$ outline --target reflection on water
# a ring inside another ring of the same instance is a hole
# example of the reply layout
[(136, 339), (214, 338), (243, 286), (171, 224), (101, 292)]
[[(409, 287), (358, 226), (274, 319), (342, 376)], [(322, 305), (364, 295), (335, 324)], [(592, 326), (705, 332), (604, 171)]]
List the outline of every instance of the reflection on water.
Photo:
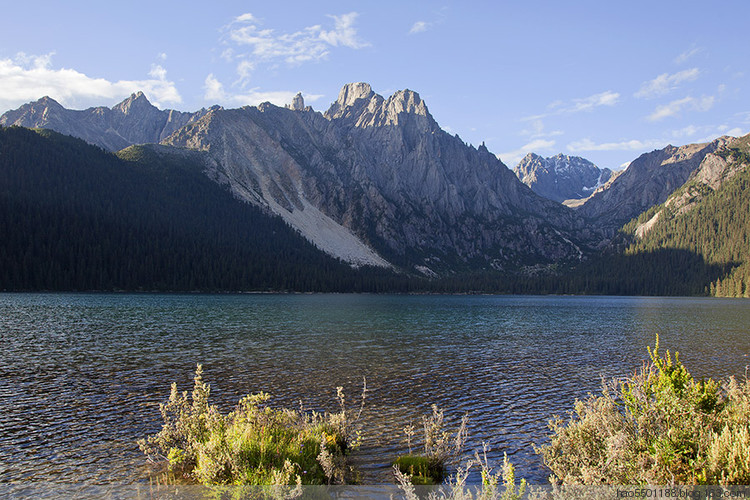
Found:
[(456, 422), (464, 412), (470, 412), (469, 449), (491, 445), (490, 459), (499, 464), (505, 451), (516, 465), (518, 475), (540, 484), (548, 475), (531, 448), (544, 440), (548, 417), (569, 411), (575, 398), (598, 391), (601, 379), (629, 374), (643, 362), (657, 332), (664, 348), (683, 351), (681, 358), (695, 375), (721, 377), (744, 374), (750, 352), (750, 302), (741, 300), (662, 298), (315, 295), (128, 295), (0, 294), (0, 342), (5, 352), (0, 369), (0, 482), (52, 481), (100, 484), (148, 482), (146, 463), (135, 441), (161, 428), (158, 404), (167, 398), (171, 381), (183, 390), (190, 389), (196, 363), (203, 363), (205, 378), (212, 385), (212, 399), (226, 411), (243, 395), (261, 390), (271, 393), (273, 405), (298, 407), (300, 398), (308, 408), (335, 410), (335, 386), (343, 385), (350, 403), (354, 404), (365, 376), (369, 390), (363, 418), (367, 434), (357, 457), (367, 483), (390, 482), (389, 461), (406, 448), (403, 426), (419, 421), (435, 402)]

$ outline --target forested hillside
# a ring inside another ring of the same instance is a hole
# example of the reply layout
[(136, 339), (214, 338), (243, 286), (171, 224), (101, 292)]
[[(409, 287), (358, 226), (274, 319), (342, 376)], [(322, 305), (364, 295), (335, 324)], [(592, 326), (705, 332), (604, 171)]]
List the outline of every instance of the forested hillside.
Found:
[[(631, 257), (668, 250), (685, 252), (701, 258), (707, 266), (720, 268), (723, 272), (704, 285), (704, 292), (712, 295), (733, 297), (750, 296), (750, 168), (750, 136), (746, 136), (715, 152), (720, 165), (708, 180), (700, 171), (666, 202), (649, 210), (624, 228), (623, 232), (632, 237), (632, 241), (623, 254)], [(669, 270), (677, 277), (688, 277), (689, 269), (674, 264)], [(639, 226), (648, 230), (641, 229), (641, 235), (637, 235)]]
[(48, 131), (0, 127), (0, 290), (168, 290), (172, 291), (265, 290), (327, 291), (400, 290), (405, 281), (384, 270), (356, 270), (322, 253), (279, 219), (235, 198), (225, 189), (202, 174), (202, 163), (196, 154), (186, 152), (180, 156), (159, 154), (159, 146), (131, 147), (116, 156), (76, 139)]

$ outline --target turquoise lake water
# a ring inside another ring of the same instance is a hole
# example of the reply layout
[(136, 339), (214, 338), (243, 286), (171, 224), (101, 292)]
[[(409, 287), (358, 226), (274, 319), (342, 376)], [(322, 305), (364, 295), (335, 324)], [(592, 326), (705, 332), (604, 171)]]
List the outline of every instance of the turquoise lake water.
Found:
[(167, 400), (171, 381), (190, 391), (196, 363), (202, 363), (213, 401), (226, 412), (245, 394), (262, 391), (272, 394), (271, 404), (281, 406), (336, 410), (335, 386), (343, 386), (349, 402), (355, 406), (366, 376), (368, 392), (361, 423), (367, 431), (355, 459), (367, 483), (391, 482), (390, 460), (407, 449), (403, 428), (410, 423), (417, 425), (433, 403), (444, 409), (448, 422), (458, 422), (465, 411), (470, 417), (467, 458), (485, 442), (490, 446), (489, 460), (501, 466), (504, 451), (516, 466), (517, 476), (543, 484), (548, 475), (531, 446), (545, 442), (547, 419), (570, 410), (575, 399), (599, 390), (602, 379), (629, 375), (647, 358), (646, 348), (660, 334), (662, 348), (681, 351), (681, 359), (695, 376), (744, 376), (750, 361), (750, 301), (741, 299), (590, 297), (329, 295), (254, 295), (0, 294), (0, 338), (3, 354), (0, 370), (0, 483), (43, 482), (105, 484), (147, 483), (149, 468), (135, 441), (161, 428), (158, 403)]

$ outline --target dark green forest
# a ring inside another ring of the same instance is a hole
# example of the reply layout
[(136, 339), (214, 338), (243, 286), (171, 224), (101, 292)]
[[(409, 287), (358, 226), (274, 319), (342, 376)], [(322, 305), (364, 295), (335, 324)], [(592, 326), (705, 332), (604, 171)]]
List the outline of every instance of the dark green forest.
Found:
[(179, 158), (158, 154), (150, 147), (135, 147), (121, 152), (119, 157), (82, 141), (50, 131), (0, 127), (0, 291), (60, 290), (209, 291), (408, 291), (406, 279), (389, 272), (373, 269), (353, 270), (350, 266), (323, 254), (279, 218), (234, 198), (228, 190), (204, 176), (200, 159), (193, 154)]
[[(199, 152), (164, 153), (161, 146), (134, 146), (114, 155), (80, 140), (45, 130), (0, 127), (0, 291), (241, 291), (470, 293), (749, 296), (750, 292), (750, 170), (738, 166), (750, 163), (750, 146), (744, 142), (719, 152), (737, 172), (716, 191), (690, 181), (681, 189), (699, 192), (691, 210), (682, 213), (660, 204), (622, 228), (614, 246), (574, 267), (548, 266), (540, 272), (519, 271), (513, 273), (465, 272), (435, 281), (376, 268), (355, 268), (325, 255), (275, 215), (241, 201), (203, 173), (204, 164)], [(635, 237), (635, 227), (661, 210), (664, 214), (642, 240)]]

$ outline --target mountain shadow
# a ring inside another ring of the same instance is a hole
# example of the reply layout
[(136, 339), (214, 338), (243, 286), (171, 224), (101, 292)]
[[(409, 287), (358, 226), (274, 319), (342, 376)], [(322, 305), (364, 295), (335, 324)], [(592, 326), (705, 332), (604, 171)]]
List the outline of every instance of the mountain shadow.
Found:
[(601, 294), (610, 295), (685, 296), (709, 295), (711, 283), (728, 274), (739, 263), (709, 263), (702, 255), (688, 250), (671, 248), (663, 248), (645, 252), (603, 255), (580, 267), (560, 280), (561, 293)]

